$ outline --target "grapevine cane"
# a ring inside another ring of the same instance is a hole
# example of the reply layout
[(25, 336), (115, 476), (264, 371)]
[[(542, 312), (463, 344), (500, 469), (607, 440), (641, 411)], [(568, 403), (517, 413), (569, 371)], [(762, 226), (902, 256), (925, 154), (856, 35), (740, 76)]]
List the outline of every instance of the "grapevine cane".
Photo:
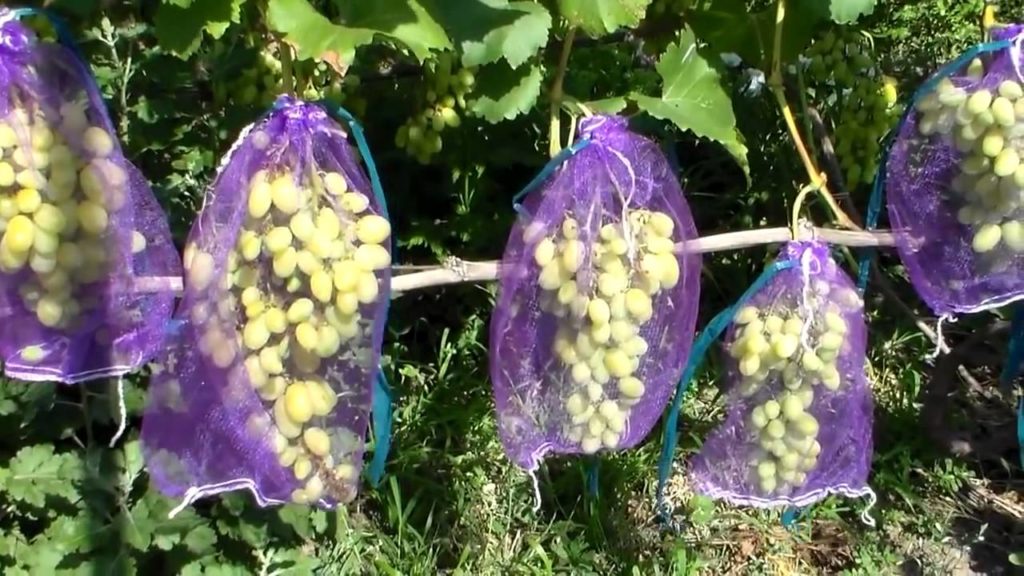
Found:
[(563, 83), (573, 42), (576, 34), (576, 27), (570, 27), (564, 38), (557, 69), (550, 93), (551, 104), (549, 126), (549, 154), (552, 158), (556, 156), (562, 148), (560, 128), (560, 108), (563, 97)]
[(816, 166), (809, 154), (797, 127), (794, 115), (787, 101), (782, 80), (781, 65), (781, 44), (783, 25), (785, 17), (785, 0), (778, 0), (771, 76), (769, 82), (772, 91), (778, 103), (789, 132), (806, 171), (812, 183), (816, 186), (819, 193), (826, 202), (841, 227), (856, 230), (860, 229), (840, 207), (828, 188), (822, 173)]

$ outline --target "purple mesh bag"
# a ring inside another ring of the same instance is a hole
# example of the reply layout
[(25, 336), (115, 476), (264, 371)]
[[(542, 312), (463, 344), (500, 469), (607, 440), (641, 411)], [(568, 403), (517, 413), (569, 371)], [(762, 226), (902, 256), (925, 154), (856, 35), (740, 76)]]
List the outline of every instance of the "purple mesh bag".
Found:
[(712, 432), (691, 464), (690, 474), (698, 493), (737, 504), (761, 507), (805, 506), (832, 494), (875, 497), (867, 483), (872, 451), (872, 396), (865, 376), (866, 332), (863, 303), (851, 279), (833, 262), (826, 245), (815, 242), (791, 242), (783, 248), (774, 275), (738, 308), (725, 338), (728, 352), (725, 364), (729, 391), (726, 421)]
[(948, 316), (999, 307), (1024, 297), (1024, 209), (1024, 87), (1020, 54), (1023, 26), (1018, 25), (994, 30), (995, 42), (978, 46), (934, 74), (918, 92), (893, 142), (886, 168), (888, 211), (899, 253), (918, 294), (937, 315)]
[(631, 448), (645, 438), (660, 416), (681, 373), (692, 344), (699, 298), (700, 254), (683, 252), (683, 245), (698, 234), (677, 179), (657, 144), (628, 130), (627, 120), (616, 116), (594, 116), (580, 122), (580, 139), (570, 150), (575, 153), (525, 201), (508, 240), (501, 264), (499, 295), (490, 328), (490, 369), (500, 436), (507, 454), (516, 464), (532, 472), (548, 453), (575, 454)]
[(167, 223), (146, 181), (124, 157), (95, 81), (76, 53), (63, 45), (41, 41), (8, 10), (0, 10), (0, 233), (0, 351), (7, 376), (24, 380), (54, 380), (71, 383), (102, 377), (119, 376), (141, 367), (159, 351), (175, 297), (174, 283), (180, 272)]
[(224, 159), (188, 239), (185, 254), (185, 291), (175, 317), (176, 331), (166, 355), (155, 367), (143, 424), (142, 441), (150, 475), (160, 491), (189, 505), (195, 499), (229, 490), (248, 488), (261, 506), (291, 502), (329, 506), (349, 502), (356, 494), (390, 291), (390, 228), (382, 198), (375, 193), (346, 141), (346, 132), (319, 106), (283, 95), (264, 118), (246, 128)]

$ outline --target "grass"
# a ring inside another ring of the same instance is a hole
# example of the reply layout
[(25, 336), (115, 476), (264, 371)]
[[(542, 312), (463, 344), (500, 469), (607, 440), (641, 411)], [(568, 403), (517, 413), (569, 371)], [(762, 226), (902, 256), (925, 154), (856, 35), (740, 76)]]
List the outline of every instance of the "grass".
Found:
[[(1002, 455), (1005, 462), (974, 456), (955, 456), (932, 442), (923, 427), (921, 396), (929, 382), (925, 357), (932, 348), (887, 301), (871, 298), (873, 393), (876, 401), (874, 460), (870, 483), (878, 495), (874, 530), (859, 521), (865, 502), (834, 497), (810, 508), (791, 530), (781, 525), (779, 512), (732, 508), (693, 494), (685, 474), (686, 462), (723, 414), (714, 362), (693, 387), (684, 404), (680, 444), (667, 494), (674, 508), (672, 529), (659, 524), (653, 507), (660, 428), (638, 449), (601, 460), (599, 496), (588, 497), (583, 459), (551, 458), (539, 473), (543, 507), (534, 514), (532, 485), (527, 475), (507, 461), (496, 433), (486, 369), (486, 316), (471, 313), (461, 325), (405, 333), (396, 346), (399, 399), (394, 450), (386, 481), (378, 490), (367, 490), (348, 517), (351, 529), (344, 538), (315, 552), (331, 558), (338, 574), (357, 564), (377, 574), (956, 574), (970, 566), (983, 573), (1009, 573), (1008, 555), (1024, 535), (1024, 505), (1019, 494), (1024, 480), (1011, 452)], [(966, 434), (987, 433), (989, 428), (1012, 425), (1012, 406), (1007, 399), (964, 389), (948, 404), (950, 423), (962, 423)], [(489, 298), (481, 288), (465, 287), (427, 297), (445, 307)], [(987, 389), (992, 386), (993, 367), (971, 370)], [(959, 325), (948, 336), (954, 344), (973, 328)], [(706, 299), (719, 300), (721, 296), (711, 290)]]

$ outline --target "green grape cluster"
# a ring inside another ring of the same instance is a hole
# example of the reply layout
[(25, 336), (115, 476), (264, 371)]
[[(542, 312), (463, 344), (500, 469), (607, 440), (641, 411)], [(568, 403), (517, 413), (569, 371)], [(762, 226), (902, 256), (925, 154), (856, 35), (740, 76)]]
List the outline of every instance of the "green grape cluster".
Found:
[[(835, 150), (847, 183), (851, 187), (872, 183), (878, 168), (881, 140), (898, 119), (899, 112), (896, 106), (897, 97), (894, 80), (882, 74), (871, 54), (872, 48), (863, 36), (853, 31), (827, 32), (807, 49), (806, 69), (808, 73), (808, 83), (822, 100), (831, 105), (831, 111), (837, 119), (835, 131)], [(835, 94), (834, 102), (828, 102), (828, 93)]]
[[(617, 218), (599, 225), (598, 239), (590, 246), (580, 239), (580, 227), (575, 217), (567, 215), (554, 235), (540, 237), (532, 227), (524, 231), (525, 240), (532, 246), (533, 258), (539, 269), (540, 309), (559, 320), (551, 349), (562, 365), (564, 388), (561, 392), (566, 418), (562, 431), (563, 437), (586, 453), (618, 447), (631, 415), (632, 408), (646, 393), (640, 366), (651, 345), (641, 334), (645, 326), (654, 316), (657, 296), (677, 285), (680, 278), (680, 267), (675, 251), (675, 221), (665, 212), (638, 209), (628, 211), (624, 222)], [(592, 285), (586, 285), (584, 278), (591, 278)]]
[(984, 63), (978, 58), (969, 64), (964, 78), (956, 81), (946, 78), (939, 82), (934, 91), (921, 98), (916, 107), (918, 114), (917, 131), (926, 138), (939, 138), (952, 143), (961, 154), (957, 172), (949, 188), (960, 207), (957, 214), (958, 221), (973, 231), (972, 247), (975, 252), (986, 255), (986, 264), (993, 269), (1008, 265), (1016, 255), (1024, 252), (1024, 223), (1021, 219), (1021, 209), (1024, 196), (1024, 87), (1011, 77), (994, 86), (982, 81), (985, 74)]
[(405, 149), (408, 154), (422, 164), (427, 164), (433, 156), (441, 151), (443, 146), (441, 133), (446, 129), (458, 127), (461, 123), (459, 111), (466, 108), (466, 96), (475, 84), (475, 68), (461, 68), (453, 70), (452, 54), (443, 52), (435, 62), (425, 67), (424, 85), (425, 89), (424, 98), (426, 106), (398, 129), (395, 139), (396, 146)]
[[(284, 90), (284, 66), (278, 57), (276, 48), (265, 47), (258, 50), (253, 50), (254, 56), (239, 73), (230, 77), (226, 82), (214, 82), (214, 101), (218, 106), (231, 105), (268, 107)], [(361, 84), (359, 76), (348, 74), (342, 80), (326, 63), (309, 60), (292, 62), (293, 90), (296, 95), (308, 101), (317, 101), (325, 98), (346, 106), (359, 117), (365, 112), (366, 102), (355, 93)], [(224, 57), (226, 49), (221, 43), (214, 48), (214, 57)]]
[[(739, 387), (740, 396), (762, 400), (750, 410), (746, 420), (754, 443), (749, 461), (751, 481), (764, 496), (787, 495), (804, 485), (808, 474), (817, 464), (821, 448), (818, 440), (819, 422), (812, 412), (817, 387), (824, 388), (826, 394), (834, 393), (843, 386), (844, 376), (836, 364), (847, 341), (848, 325), (835, 301), (817, 304), (816, 312), (809, 315), (796, 303), (778, 303), (765, 309), (747, 305), (735, 315), (736, 337), (729, 347), (729, 353), (737, 362), (737, 369), (742, 378)], [(834, 297), (856, 299), (856, 295), (837, 293)], [(846, 288), (832, 288), (842, 293)]]

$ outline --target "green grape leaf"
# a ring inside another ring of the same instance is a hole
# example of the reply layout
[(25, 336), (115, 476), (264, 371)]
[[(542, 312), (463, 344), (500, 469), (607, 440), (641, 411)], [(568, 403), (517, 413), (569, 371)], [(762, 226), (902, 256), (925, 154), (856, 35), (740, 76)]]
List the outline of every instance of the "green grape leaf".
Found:
[(317, 59), (326, 61), (337, 67), (345, 67), (350, 64), (358, 47), (372, 43), (378, 34), (404, 44), (419, 60), (424, 60), (432, 49), (448, 49), (452, 45), (443, 29), (418, 0), (376, 0), (372, 2), (350, 2), (338, 6), (345, 25), (334, 24), (311, 5), (308, 0), (268, 0), (267, 21), (272, 30), (285, 35), (285, 41), (294, 46), (299, 59)]
[(632, 28), (637, 26), (643, 18), (651, 0), (558, 0), (559, 11), (572, 25), (578, 27), (589, 36), (596, 38), (616, 31), (621, 28)]
[(58, 497), (68, 502), (75, 502), (78, 498), (77, 482), (81, 476), (81, 464), (74, 454), (70, 453), (55, 454), (53, 444), (41, 444), (20, 449), (6, 468), (0, 468), (0, 493), (6, 493), (10, 499), (19, 500), (38, 508), (44, 507), (47, 497)]
[(472, 100), (467, 103), (471, 113), (493, 123), (512, 119), (531, 109), (536, 102), (540, 93), (543, 76), (542, 70), (538, 65), (525, 66), (514, 69), (505, 63), (500, 62), (481, 67), (476, 75), (476, 87)]
[[(876, 6), (876, 0), (831, 0), (826, 3), (819, 0), (813, 0), (818, 4), (823, 5), (827, 4), (829, 13), (828, 16), (835, 22), (839, 24), (850, 24), (854, 23), (862, 17), (869, 15), (873, 12)], [(804, 0), (809, 3), (812, 0)], [(790, 19), (791, 18), (787, 18), (787, 23)]]
[(718, 74), (698, 52), (693, 31), (686, 27), (681, 32), (679, 42), (669, 45), (655, 67), (662, 79), (662, 94), (660, 98), (637, 94), (631, 96), (641, 110), (656, 118), (670, 120), (680, 128), (721, 143), (736, 159), (749, 180), (749, 164), (747, 160), (747, 149), (740, 139), (730, 97), (721, 86)]
[(200, 46), (204, 31), (216, 39), (221, 37), (231, 23), (238, 23), (241, 15), (241, 9), (247, 0), (191, 0), (187, 3), (177, 2), (160, 4), (154, 19), (156, 37), (163, 48), (182, 58), (187, 58)]
[(497, 62), (503, 58), (514, 68), (518, 68), (547, 44), (552, 21), (550, 13), (539, 3), (525, 1), (491, 0), (464, 0), (457, 2), (446, 0), (424, 0), (451, 35), (453, 42), (461, 48), (463, 66), (477, 66)]
[(587, 102), (584, 105), (592, 111), (603, 114), (615, 114), (625, 109), (628, 103), (625, 97), (613, 97)]
[[(735, 53), (748, 65), (767, 71), (770, 67), (774, 40), (776, 11), (774, 7), (755, 12), (748, 12), (745, 0), (713, 0), (707, 6), (688, 15), (687, 20), (698, 38), (706, 42), (716, 53)], [(793, 61), (807, 47), (820, 21), (827, 14), (817, 14), (814, 9), (802, 10), (791, 9), (790, 15), (785, 19), (781, 47), (781, 61), (786, 62)], [(820, 0), (801, 0), (805, 2), (820, 2)]]
[(345, 4), (338, 4), (342, 19), (348, 27), (372, 30), (401, 42), (421, 61), (428, 57), (430, 50), (444, 50), (453, 47), (442, 25), (433, 17), (419, 0), (376, 0), (372, 2), (354, 0)]

